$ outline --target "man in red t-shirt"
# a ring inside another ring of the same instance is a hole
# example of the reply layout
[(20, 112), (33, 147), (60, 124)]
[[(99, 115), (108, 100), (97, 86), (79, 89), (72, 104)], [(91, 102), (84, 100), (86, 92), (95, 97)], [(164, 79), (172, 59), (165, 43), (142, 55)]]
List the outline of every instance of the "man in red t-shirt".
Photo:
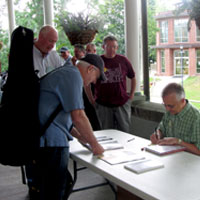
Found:
[[(136, 84), (135, 73), (131, 64), (129, 60), (124, 56), (116, 53), (118, 48), (118, 43), (116, 38), (112, 36), (107, 36), (103, 42), (104, 55), (101, 56), (104, 61), (105, 65), (104, 70), (107, 80), (103, 81), (99, 79), (95, 85), (95, 98), (90, 98), (90, 102), (95, 105), (99, 119), (101, 123), (102, 129), (117, 129), (125, 132), (129, 132), (130, 121), (131, 115), (131, 99), (133, 101)], [(131, 79), (131, 89), (130, 94), (127, 93), (126, 78)]]

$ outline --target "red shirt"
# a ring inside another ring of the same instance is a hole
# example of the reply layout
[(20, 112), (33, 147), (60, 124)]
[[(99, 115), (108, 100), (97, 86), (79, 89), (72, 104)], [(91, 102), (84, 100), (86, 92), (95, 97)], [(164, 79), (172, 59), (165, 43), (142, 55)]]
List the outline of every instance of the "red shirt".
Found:
[(95, 94), (96, 102), (102, 105), (110, 107), (114, 107), (121, 106), (126, 103), (129, 98), (129, 97), (126, 91), (126, 77), (130, 78), (131, 79), (135, 77), (135, 73), (132, 66), (130, 62), (125, 56), (117, 54), (114, 58), (107, 58), (103, 55), (101, 56), (104, 61), (105, 65), (104, 68), (104, 72), (107, 78), (107, 80), (106, 81), (98, 80), (96, 84), (95, 85)]

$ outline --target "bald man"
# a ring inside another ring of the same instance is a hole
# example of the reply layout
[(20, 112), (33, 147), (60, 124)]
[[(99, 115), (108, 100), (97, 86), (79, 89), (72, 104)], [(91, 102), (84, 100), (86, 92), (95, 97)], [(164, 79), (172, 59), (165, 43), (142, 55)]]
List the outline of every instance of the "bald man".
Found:
[(34, 64), (35, 70), (39, 71), (38, 72), (37, 75), (40, 77), (44, 76), (47, 73), (55, 68), (56, 68), (63, 65), (64, 63), (63, 59), (61, 58), (60, 57), (56, 51), (54, 50), (53, 49), (58, 39), (58, 34), (56, 30), (56, 29), (49, 25), (46, 25), (42, 27), (39, 32), (38, 39), (35, 41), (33, 50)]

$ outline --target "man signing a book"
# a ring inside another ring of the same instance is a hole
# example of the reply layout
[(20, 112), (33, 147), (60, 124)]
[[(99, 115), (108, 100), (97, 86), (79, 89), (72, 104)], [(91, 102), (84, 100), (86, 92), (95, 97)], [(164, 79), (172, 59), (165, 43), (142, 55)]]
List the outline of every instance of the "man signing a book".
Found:
[(163, 89), (162, 94), (163, 103), (166, 109), (166, 113), (164, 114), (163, 118), (158, 127), (158, 128), (150, 137), (152, 144), (167, 145), (180, 145), (186, 147), (186, 150), (190, 152), (195, 154), (200, 155), (200, 111), (196, 108), (191, 105), (185, 98), (185, 92), (182, 86), (176, 83), (170, 83)]

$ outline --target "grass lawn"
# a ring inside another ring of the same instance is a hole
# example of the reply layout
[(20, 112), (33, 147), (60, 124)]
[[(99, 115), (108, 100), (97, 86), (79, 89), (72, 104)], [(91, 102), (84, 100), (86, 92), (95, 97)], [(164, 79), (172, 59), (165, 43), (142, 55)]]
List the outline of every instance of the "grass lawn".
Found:
[[(186, 99), (191, 100), (193, 100), (200, 101), (200, 76), (195, 76), (197, 77), (190, 77), (185, 80), (184, 83), (183, 83), (186, 95)], [(190, 101), (191, 105), (192, 104), (199, 109), (200, 109), (200, 102), (194, 102)]]

